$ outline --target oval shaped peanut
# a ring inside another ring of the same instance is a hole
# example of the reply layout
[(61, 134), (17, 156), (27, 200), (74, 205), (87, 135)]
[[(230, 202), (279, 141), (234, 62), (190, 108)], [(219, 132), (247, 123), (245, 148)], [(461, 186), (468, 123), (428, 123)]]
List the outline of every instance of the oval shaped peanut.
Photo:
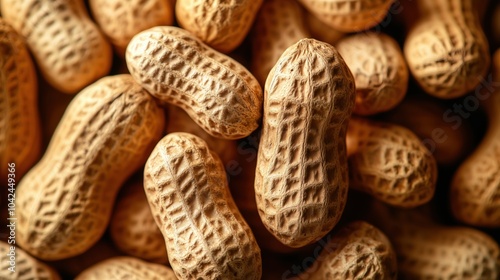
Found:
[[(4, 20), (0, 17), (0, 76), (3, 80), (0, 84), (0, 162), (1, 166), (0, 175), (1, 185), (10, 183), (8, 177), (18, 182), (36, 161), (40, 155), (42, 142), (41, 135), (41, 126), (38, 109), (38, 87), (35, 69), (29, 53), (22, 37)], [(14, 164), (15, 168), (8, 168), (8, 164)], [(8, 172), (8, 169), (14, 169), (16, 172)]]
[(112, 52), (109, 44), (96, 26), (89, 17), (84, 4), (82, 0), (61, 0), (49, 1), (27, 0), (4, 0), (0, 2), (3, 17), (8, 22), (24, 37), (45, 79), (55, 88), (66, 93), (73, 94), (109, 72), (112, 60)]
[(271, 71), (266, 82), (263, 124), (261, 139), (259, 145), (255, 183), (256, 200), (260, 216), (267, 229), (283, 243), (291, 247), (302, 247), (320, 238), (333, 228), (341, 216), (347, 199), (348, 181), (345, 135), (354, 104), (354, 78), (338, 52), (331, 45), (312, 39), (302, 39), (285, 51)]
[(130, 0), (126, 1), (118, 0), (89, 0), (90, 7), (96, 21), (103, 32), (110, 40), (120, 55), (124, 55), (126, 47), (134, 35), (142, 31), (155, 26), (172, 25), (174, 20), (174, 10), (175, 8), (173, 0), (148, 0), (144, 1), (136, 0)]
[(241, 44), (251, 27), (263, 0), (240, 0), (218, 1), (194, 0), (177, 0), (175, 13), (178, 22), (181, 27), (189, 31), (208, 45), (217, 50), (224, 53), (229, 53)]
[(17, 237), (18, 244), (31, 254), (41, 259), (54, 260), (66, 258), (80, 254), (90, 248), (103, 234), (108, 224), (116, 194), (126, 179), (144, 164), (149, 153), (160, 138), (164, 128), (164, 114), (150, 95), (132, 80), (131, 75), (119, 75), (103, 78), (86, 88), (73, 99), (59, 124), (43, 157), (20, 182), (16, 191)]
[(244, 138), (257, 128), (261, 117), (262, 95), (262, 90), (256, 79), (241, 65), (232, 59), (211, 49), (186, 31), (175, 27), (155, 27), (140, 33), (134, 37), (127, 48), (126, 57), (128, 67), (132, 77), (154, 96), (163, 102), (170, 103), (184, 109), (196, 123), (213, 136), (226, 139)]
[(93, 280), (116, 279), (134, 279), (141, 280), (139, 279), (150, 280), (173, 280), (177, 279), (173, 271), (169, 268), (160, 264), (149, 263), (133, 257), (114, 257), (98, 263), (88, 268), (76, 277), (75, 280)]
[(397, 279), (397, 257), (387, 236), (377, 228), (367, 222), (361, 221), (353, 221), (343, 227), (329, 240), (321, 254), (317, 257), (316, 264), (311, 265), (308, 271), (300, 276), (309, 279), (381, 279)]
[[(34, 280), (59, 280), (61, 279), (58, 273), (52, 268), (38, 260), (30, 256), (30, 255), (20, 248), (0, 240), (0, 279), (11, 280), (23, 279)], [(11, 249), (15, 247), (15, 251)]]
[(144, 187), (155, 220), (164, 236), (170, 263), (178, 278), (186, 279), (260, 279), (262, 271), (260, 250), (250, 229), (237, 208), (230, 194), (224, 169), (220, 160), (201, 138), (187, 133), (171, 133), (163, 138), (157, 145), (148, 159), (144, 172)]
[(152, 262), (163, 263), (167, 263), (168, 259), (163, 236), (155, 222), (148, 203), (146, 196), (144, 192), (143, 181), (141, 181), (128, 184), (124, 189), (123, 195), (119, 195), (110, 223), (109, 230), (111, 238), (116, 247), (123, 252), (131, 256)]
[(392, 38), (385, 34), (370, 32), (353, 35), (342, 39), (335, 46), (344, 59), (355, 78), (356, 90), (356, 99), (354, 113), (360, 115), (371, 115), (390, 110), (400, 103), (406, 94), (409, 74), (403, 54), (397, 42)]

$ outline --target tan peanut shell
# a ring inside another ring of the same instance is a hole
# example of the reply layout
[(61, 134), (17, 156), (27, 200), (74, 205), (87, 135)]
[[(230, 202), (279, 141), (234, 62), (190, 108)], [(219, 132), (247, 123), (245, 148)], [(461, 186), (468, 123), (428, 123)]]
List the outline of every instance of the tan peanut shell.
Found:
[(77, 280), (98, 280), (113, 279), (156, 280), (173, 280), (177, 279), (173, 271), (167, 267), (159, 264), (149, 263), (139, 259), (131, 257), (114, 257), (101, 262), (85, 270), (74, 279)]
[(164, 236), (170, 263), (178, 279), (261, 279), (262, 268), (260, 250), (250, 229), (237, 208), (230, 194), (224, 168), (220, 159), (201, 138), (187, 133), (171, 133), (164, 137), (157, 145), (147, 161), (144, 172), (144, 188), (155, 220)]
[(394, 0), (297, 0), (301, 3), (313, 14), (320, 20), (329, 25), (330, 27), (342, 32), (356, 32), (365, 30), (375, 26), (381, 22), (387, 13)]
[(174, 5), (173, 0), (148, 0), (144, 1), (136, 0), (90, 0), (90, 7), (96, 21), (103, 32), (110, 40), (117, 50), (120, 55), (124, 55), (126, 47), (134, 35), (142, 31), (155, 26), (168, 25), (172, 25), (174, 20)]
[(336, 225), (342, 213), (347, 199), (348, 177), (345, 138), (348, 123), (354, 104), (354, 79), (347, 66), (337, 51), (329, 44), (312, 39), (302, 39), (285, 51), (271, 71), (266, 82), (262, 135), (259, 146), (255, 183), (256, 200), (260, 216), (267, 229), (283, 243), (291, 247), (302, 247), (322, 237)]
[(211, 47), (223, 53), (229, 53), (241, 44), (253, 24), (255, 17), (263, 1), (264, 0), (227, 0), (223, 1), (189, 0), (177, 0), (175, 13), (178, 23), (183, 29), (187, 30)]
[[(494, 67), (495, 77), (491, 85), (496, 89), (485, 102), (489, 122), (487, 132), (482, 141), (472, 154), (462, 163), (455, 173), (451, 184), (450, 195), (450, 199), (452, 211), (455, 218), (464, 223), (475, 226), (500, 228), (500, 182), (497, 177), (500, 171), (500, 105), (500, 60), (496, 60)], [(499, 57), (500, 51), (497, 50), (495, 58)]]
[(21, 247), (38, 258), (46, 260), (57, 260), (77, 255), (87, 250), (100, 238), (108, 224), (116, 194), (125, 180), (145, 162), (149, 153), (160, 138), (164, 127), (164, 114), (149, 94), (133, 81), (131, 75), (120, 75), (103, 78), (81, 91), (72, 101), (59, 124), (43, 157), (20, 182), (16, 191), (17, 241)]
[(390, 110), (400, 103), (406, 94), (408, 86), (408, 78), (409, 74), (403, 54), (397, 42), (389, 36), (381, 33), (368, 32), (354, 35), (341, 39), (335, 46), (344, 59), (352, 73), (354, 77), (356, 86), (356, 100), (354, 109), (354, 113), (360, 115), (371, 115)]
[(151, 262), (164, 263), (168, 262), (167, 254), (163, 237), (153, 217), (145, 194), (142, 179), (141, 181), (132, 183), (126, 186), (123, 195), (118, 197), (116, 204), (110, 223), (110, 235), (116, 247), (128, 255)]
[(257, 80), (241, 65), (232, 59), (211, 49), (185, 30), (175, 27), (155, 27), (140, 33), (134, 37), (127, 48), (126, 57), (128, 69), (135, 80), (159, 100), (178, 106), (184, 109), (196, 123), (213, 136), (226, 139), (236, 139), (245, 137), (257, 128), (261, 117), (262, 95), (262, 90)]
[[(0, 279), (9, 280), (59, 280), (61, 279), (58, 273), (52, 268), (31, 256), (20, 248), (0, 240)], [(13, 272), (8, 269), (13, 266), (15, 271)], [(15, 254), (14, 258), (13, 260), (9, 254)], [(16, 249), (11, 250), (12, 246)]]
[(489, 69), (490, 59), (488, 43), (471, 0), (422, 0), (417, 3), (422, 17), (411, 27), (404, 44), (404, 51), (407, 62), (413, 76), (424, 90), (430, 95), (444, 99), (457, 98), (476, 88), (480, 81), (480, 77), (484, 76)]
[(401, 126), (367, 120), (359, 118), (351, 118), (347, 134), (347, 143), (350, 187), (365, 192), (386, 203), (400, 207), (415, 207), (426, 203), (434, 196), (437, 178), (437, 165), (432, 155), (417, 136), (409, 130)]
[(304, 279), (318, 280), (327, 279), (378, 279), (382, 280), (397, 279), (397, 266), (396, 255), (388, 238), (379, 229), (368, 223), (363, 221), (354, 221), (344, 226), (336, 233), (332, 237), (314, 263), (304, 275), (299, 275)]
[(311, 34), (312, 38), (334, 45), (342, 38), (346, 35), (345, 33), (337, 30), (331, 27), (320, 20), (314, 15), (310, 12), (306, 11), (305, 16), (306, 25), (309, 30)]
[(46, 80), (53, 86), (63, 92), (73, 94), (109, 72), (112, 60), (112, 52), (109, 44), (96, 26), (88, 16), (83, 0), (74, 0), (70, 1), (64, 0), (43, 1), (33, 0), (1, 0), (2, 17), (14, 27), (26, 40), (28, 46), (31, 51), (40, 70)]
[(263, 86), (270, 71), (286, 48), (292, 45), (301, 39), (311, 37), (305, 24), (303, 8), (296, 1), (284, 0), (266, 0), (262, 5), (256, 18), (252, 33), (252, 58), (251, 69), (252, 73), (257, 79), (262, 86)]
[[(2, 186), (8, 184), (8, 176), (16, 182), (23, 176), (39, 157), (41, 149), (41, 127), (37, 105), (38, 97), (37, 78), (33, 63), (23, 39), (7, 22), (0, 18), (0, 76), (2, 80), (0, 84), (0, 162), (0, 180)], [(8, 166), (11, 162), (15, 164), (14, 178), (10, 174)]]

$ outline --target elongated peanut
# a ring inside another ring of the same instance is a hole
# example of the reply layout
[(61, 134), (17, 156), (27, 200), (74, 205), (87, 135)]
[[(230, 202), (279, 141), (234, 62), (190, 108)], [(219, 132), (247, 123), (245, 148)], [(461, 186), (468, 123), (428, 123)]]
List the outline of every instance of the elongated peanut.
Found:
[(404, 51), (407, 62), (413, 76), (424, 90), (429, 94), (436, 97), (446, 99), (460, 97), (476, 87), (488, 70), (490, 62), (488, 43), (480, 25), (472, 0), (422, 0), (417, 3), (422, 16), (409, 31), (405, 42)]
[(342, 38), (346, 35), (345, 33), (337, 30), (331, 27), (320, 20), (314, 15), (306, 10), (305, 20), (308, 28), (311, 34), (312, 38), (334, 45)]
[(304, 12), (301, 6), (296, 1), (282, 0), (267, 0), (262, 5), (256, 18), (255, 24), (252, 33), (252, 65), (251, 69), (253, 74), (262, 86), (264, 83), (271, 69), (275, 64), (283, 52), (289, 47), (301, 39), (311, 37), (303, 19)]
[(402, 101), (407, 91), (409, 73), (401, 50), (396, 41), (386, 34), (369, 32), (353, 35), (340, 40), (335, 46), (344, 59), (352, 73), (355, 79), (356, 89), (356, 100), (354, 110), (354, 114), (365, 115), (370, 115), (390, 110)]
[(266, 228), (283, 243), (291, 247), (302, 247), (320, 238), (333, 228), (340, 218), (346, 202), (348, 187), (348, 177), (345, 138), (348, 123), (354, 104), (354, 82), (353, 77), (340, 55), (331, 45), (312, 39), (303, 39), (286, 50), (271, 71), (266, 82), (264, 112), (262, 134), (259, 146), (255, 184), (256, 200), (260, 215)]
[(189, 31), (208, 45), (217, 50), (224, 53), (230, 52), (240, 45), (250, 29), (263, 0), (230, 0), (226, 1), (186, 0), (177, 0), (176, 7), (176, 15), (179, 25), (184, 29)]
[[(38, 94), (36, 73), (30, 56), (22, 37), (6, 22), (0, 17), (0, 76), (2, 81), (0, 85), (0, 163), (3, 168), (0, 169), (0, 185), (16, 182), (23, 176), (39, 157), (41, 148), (41, 131), (39, 115), (37, 106)], [(15, 173), (8, 175), (8, 164), (14, 164)]]
[(90, 247), (100, 238), (107, 226), (116, 194), (122, 183), (145, 162), (150, 151), (161, 136), (164, 126), (164, 114), (149, 94), (133, 81), (131, 75), (119, 75), (103, 78), (86, 88), (75, 97), (67, 109), (55, 133), (43, 158), (30, 171), (19, 184), (16, 193), (16, 208), (18, 217), (17, 240), (20, 246), (36, 257), (47, 260), (54, 260), (66, 258), (80, 254)]
[(349, 128), (347, 134), (350, 187), (365, 192), (386, 203), (401, 207), (415, 207), (426, 203), (433, 197), (437, 179), (437, 166), (434, 158), (422, 143), (418, 137), (409, 130), (400, 126), (356, 118), (352, 118), (349, 123)]
[(116, 279), (130, 279), (159, 280), (173, 280), (177, 279), (173, 271), (169, 268), (162, 265), (146, 262), (136, 258), (128, 257), (114, 257), (101, 262), (85, 270), (74, 279), (79, 280), (93, 280)]
[[(494, 67), (495, 78), (490, 85), (495, 88), (495, 92), (492, 93), (485, 103), (489, 119), (488, 130), (482, 141), (476, 149), (460, 166), (454, 175), (451, 185), (450, 196), (452, 211), (455, 217), (462, 222), (476, 226), (491, 227), (500, 228), (500, 222), (500, 137), (500, 60), (496, 59)], [(500, 49), (496, 53), (496, 58), (500, 57)]]
[(127, 185), (122, 196), (119, 196), (110, 222), (110, 234), (114, 244), (122, 251), (131, 256), (153, 262), (164, 263), (168, 262), (167, 254), (163, 237), (153, 217), (145, 194), (142, 180), (139, 182), (135, 182)]
[(125, 1), (119, 0), (90, 0), (90, 6), (95, 19), (104, 33), (115, 47), (120, 55), (124, 55), (126, 47), (134, 35), (142, 31), (155, 26), (166, 25), (172, 25), (174, 20), (174, 5), (173, 0), (148, 0), (144, 1), (136, 0), (129, 0)]
[(364, 30), (375, 26), (382, 21), (394, 0), (299, 0), (309, 11), (326, 24), (339, 31), (346, 32), (355, 32)]
[(94, 23), (90, 19), (82, 0), (59, 0), (49, 1), (27, 0), (4, 0), (0, 2), (3, 18), (8, 22), (24, 37), (44, 77), (51, 85), (65, 93), (75, 93), (87, 85), (108, 73), (111, 66), (112, 56), (111, 47)]
[(218, 138), (233, 139), (242, 138), (248, 135), (257, 128), (261, 116), (262, 90), (256, 79), (242, 66), (232, 59), (211, 49), (186, 31), (175, 27), (155, 27), (140, 33), (133, 38), (127, 49), (126, 58), (128, 67), (132, 76), (147, 90), (155, 97), (163, 102), (171, 103), (184, 109), (194, 121), (210, 134)]
[(396, 255), (388, 238), (379, 229), (364, 221), (354, 221), (341, 228), (331, 239), (325, 246), (325, 248), (314, 263), (305, 274), (300, 275), (303, 280), (307, 275), (309, 279), (396, 279), (397, 273)]
[(171, 133), (162, 139), (157, 145), (147, 161), (144, 173), (144, 187), (155, 220), (164, 236), (170, 263), (178, 278), (183, 279), (260, 279), (262, 271), (260, 250), (250, 229), (238, 210), (230, 194), (222, 163), (218, 157), (201, 138), (187, 133)]
[(59, 280), (60, 277), (56, 271), (52, 268), (32, 257), (20, 248), (0, 240), (0, 279), (11, 280)]

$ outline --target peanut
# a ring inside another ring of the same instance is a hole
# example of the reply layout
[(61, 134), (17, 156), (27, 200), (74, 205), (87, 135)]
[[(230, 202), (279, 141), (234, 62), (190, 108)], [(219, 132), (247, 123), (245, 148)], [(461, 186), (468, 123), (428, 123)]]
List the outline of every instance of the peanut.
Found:
[(500, 143), (499, 139), (500, 135), (500, 90), (498, 87), (500, 79), (500, 50), (497, 50), (494, 61), (495, 84), (497, 87), (488, 99), (486, 99), (485, 105), (489, 118), (489, 124), (487, 132), (482, 141), (476, 149), (460, 166), (454, 175), (451, 185), (450, 196), (452, 211), (456, 219), (460, 221), (474, 226), (491, 227), (500, 227), (500, 183), (499, 179), (500, 163), (500, 154), (499, 156)]
[(135, 182), (128, 185), (124, 190), (123, 195), (118, 198), (110, 223), (110, 234), (114, 244), (122, 251), (131, 256), (152, 262), (163, 263), (168, 263), (167, 254), (163, 237), (152, 215), (144, 190), (142, 180), (139, 182)]
[[(61, 279), (57, 272), (52, 268), (32, 257), (20, 248), (13, 245), (10, 245), (3, 241), (0, 241), (0, 279), (11, 280), (57, 280)], [(12, 254), (14, 254), (14, 260), (10, 259)], [(15, 251), (12, 251), (11, 248), (15, 248)], [(8, 269), (12, 267), (13, 271)]]
[(85, 270), (74, 279), (79, 280), (92, 280), (115, 279), (124, 279), (165, 280), (173, 280), (177, 279), (173, 271), (169, 268), (158, 264), (150, 263), (131, 257), (114, 257), (101, 262)]
[(306, 24), (312, 36), (312, 38), (334, 45), (342, 38), (346, 35), (346, 34), (330, 27), (330, 26), (324, 23), (311, 13), (306, 10), (305, 17)]
[[(22, 37), (6, 22), (0, 17), (0, 75), (1, 79), (0, 88), (1, 93), (0, 100), (0, 161), (1, 165), (0, 174), (1, 185), (18, 181), (38, 159), (41, 151), (41, 128), (37, 104), (38, 94), (36, 73), (29, 53)], [(15, 172), (8, 176), (8, 167), (11, 163), (15, 164)], [(12, 174), (17, 177), (12, 178)]]
[(134, 35), (142, 31), (155, 26), (166, 25), (172, 25), (174, 20), (174, 5), (173, 0), (148, 0), (144, 1), (134, 0), (123, 1), (119, 0), (90, 0), (90, 7), (95, 19), (104, 33), (110, 40), (120, 55), (124, 55), (126, 47)]
[(312, 39), (302, 39), (285, 51), (271, 71), (266, 82), (263, 124), (261, 140), (259, 145), (255, 183), (256, 200), (260, 216), (267, 229), (284, 244), (293, 247), (302, 247), (320, 238), (333, 228), (338, 221), (343, 211), (347, 197), (348, 185), (348, 177), (345, 138), (348, 123), (354, 104), (355, 89), (353, 76), (337, 51), (331, 45)]
[(480, 81), (479, 77), (484, 76), (488, 70), (490, 62), (488, 42), (483, 32), (473, 5), (472, 0), (422, 0), (417, 3), (422, 15), (416, 23), (410, 29), (405, 42), (404, 51), (407, 62), (413, 76), (424, 90), (430, 95), (444, 99), (456, 98), (462, 96), (477, 86)]
[(416, 207), (429, 201), (434, 195), (437, 178), (437, 166), (434, 158), (422, 143), (419, 138), (406, 128), (399, 126), (356, 118), (352, 118), (349, 123), (347, 138), (350, 187), (367, 193), (383, 202), (400, 207)]
[(156, 142), (161, 136), (164, 126), (164, 114), (148, 93), (135, 83), (130, 75), (119, 75), (101, 79), (83, 90), (71, 102), (54, 134), (47, 150), (40, 162), (32, 168), (19, 184), (16, 193), (16, 206), (18, 218), (17, 240), (20, 246), (38, 258), (48, 260), (62, 259), (77, 255), (87, 250), (100, 238), (107, 226), (117, 191), (126, 179), (142, 165)]
[(164, 236), (170, 263), (177, 277), (181, 279), (260, 279), (262, 271), (260, 250), (250, 229), (238, 210), (230, 194), (222, 162), (201, 138), (187, 133), (171, 133), (162, 139), (157, 145), (147, 161), (144, 172), (144, 187), (155, 220)]
[(301, 39), (311, 37), (303, 19), (304, 12), (301, 6), (297, 2), (288, 0), (268, 0), (263, 3), (257, 16), (252, 33), (252, 62), (251, 71), (258, 81), (263, 86), (270, 71), (286, 48), (292, 45)]
[(348, 1), (344, 0), (299, 0), (306, 8), (320, 20), (334, 29), (343, 32), (356, 32), (368, 29), (375, 26), (382, 21), (394, 0), (352, 0)]
[(53, 86), (63, 92), (73, 94), (92, 82), (108, 73), (111, 67), (112, 55), (111, 47), (94, 23), (89, 18), (82, 0), (67, 1), (63, 0), (42, 1), (34, 0), (4, 0), (0, 2), (3, 17), (8, 22), (24, 37), (45, 79)]
[(397, 272), (396, 255), (389, 240), (380, 230), (368, 223), (363, 221), (354, 221), (341, 228), (325, 246), (325, 248), (314, 264), (309, 268), (310, 279), (397, 279)]
[(140, 33), (134, 37), (127, 48), (126, 57), (128, 67), (132, 76), (147, 90), (158, 99), (180, 107), (186, 111), (195, 122), (213, 136), (226, 139), (244, 138), (257, 128), (261, 117), (262, 95), (262, 90), (257, 80), (242, 66), (232, 59), (211, 49), (186, 31), (175, 27), (155, 27)]
[(396, 41), (387, 35), (370, 32), (350, 36), (340, 40), (335, 46), (344, 59), (355, 78), (356, 90), (356, 98), (354, 110), (354, 114), (365, 115), (371, 115), (390, 110), (400, 103), (405, 96), (408, 86), (408, 79), (409, 73), (401, 50)]
[(263, 0), (230, 0), (226, 1), (186, 0), (177, 0), (175, 13), (179, 24), (183, 29), (187, 30), (211, 47), (221, 52), (226, 53), (230, 52), (240, 45), (250, 29)]

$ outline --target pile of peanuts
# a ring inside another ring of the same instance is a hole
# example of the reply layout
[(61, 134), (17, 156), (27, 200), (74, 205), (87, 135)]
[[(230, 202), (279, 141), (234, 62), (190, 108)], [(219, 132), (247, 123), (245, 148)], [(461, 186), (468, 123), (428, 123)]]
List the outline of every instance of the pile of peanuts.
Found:
[(0, 219), (0, 280), (109, 279), (464, 279), (500, 279), (500, 51), (500, 2), (492, 0), (11, 0), (0, 0)]

